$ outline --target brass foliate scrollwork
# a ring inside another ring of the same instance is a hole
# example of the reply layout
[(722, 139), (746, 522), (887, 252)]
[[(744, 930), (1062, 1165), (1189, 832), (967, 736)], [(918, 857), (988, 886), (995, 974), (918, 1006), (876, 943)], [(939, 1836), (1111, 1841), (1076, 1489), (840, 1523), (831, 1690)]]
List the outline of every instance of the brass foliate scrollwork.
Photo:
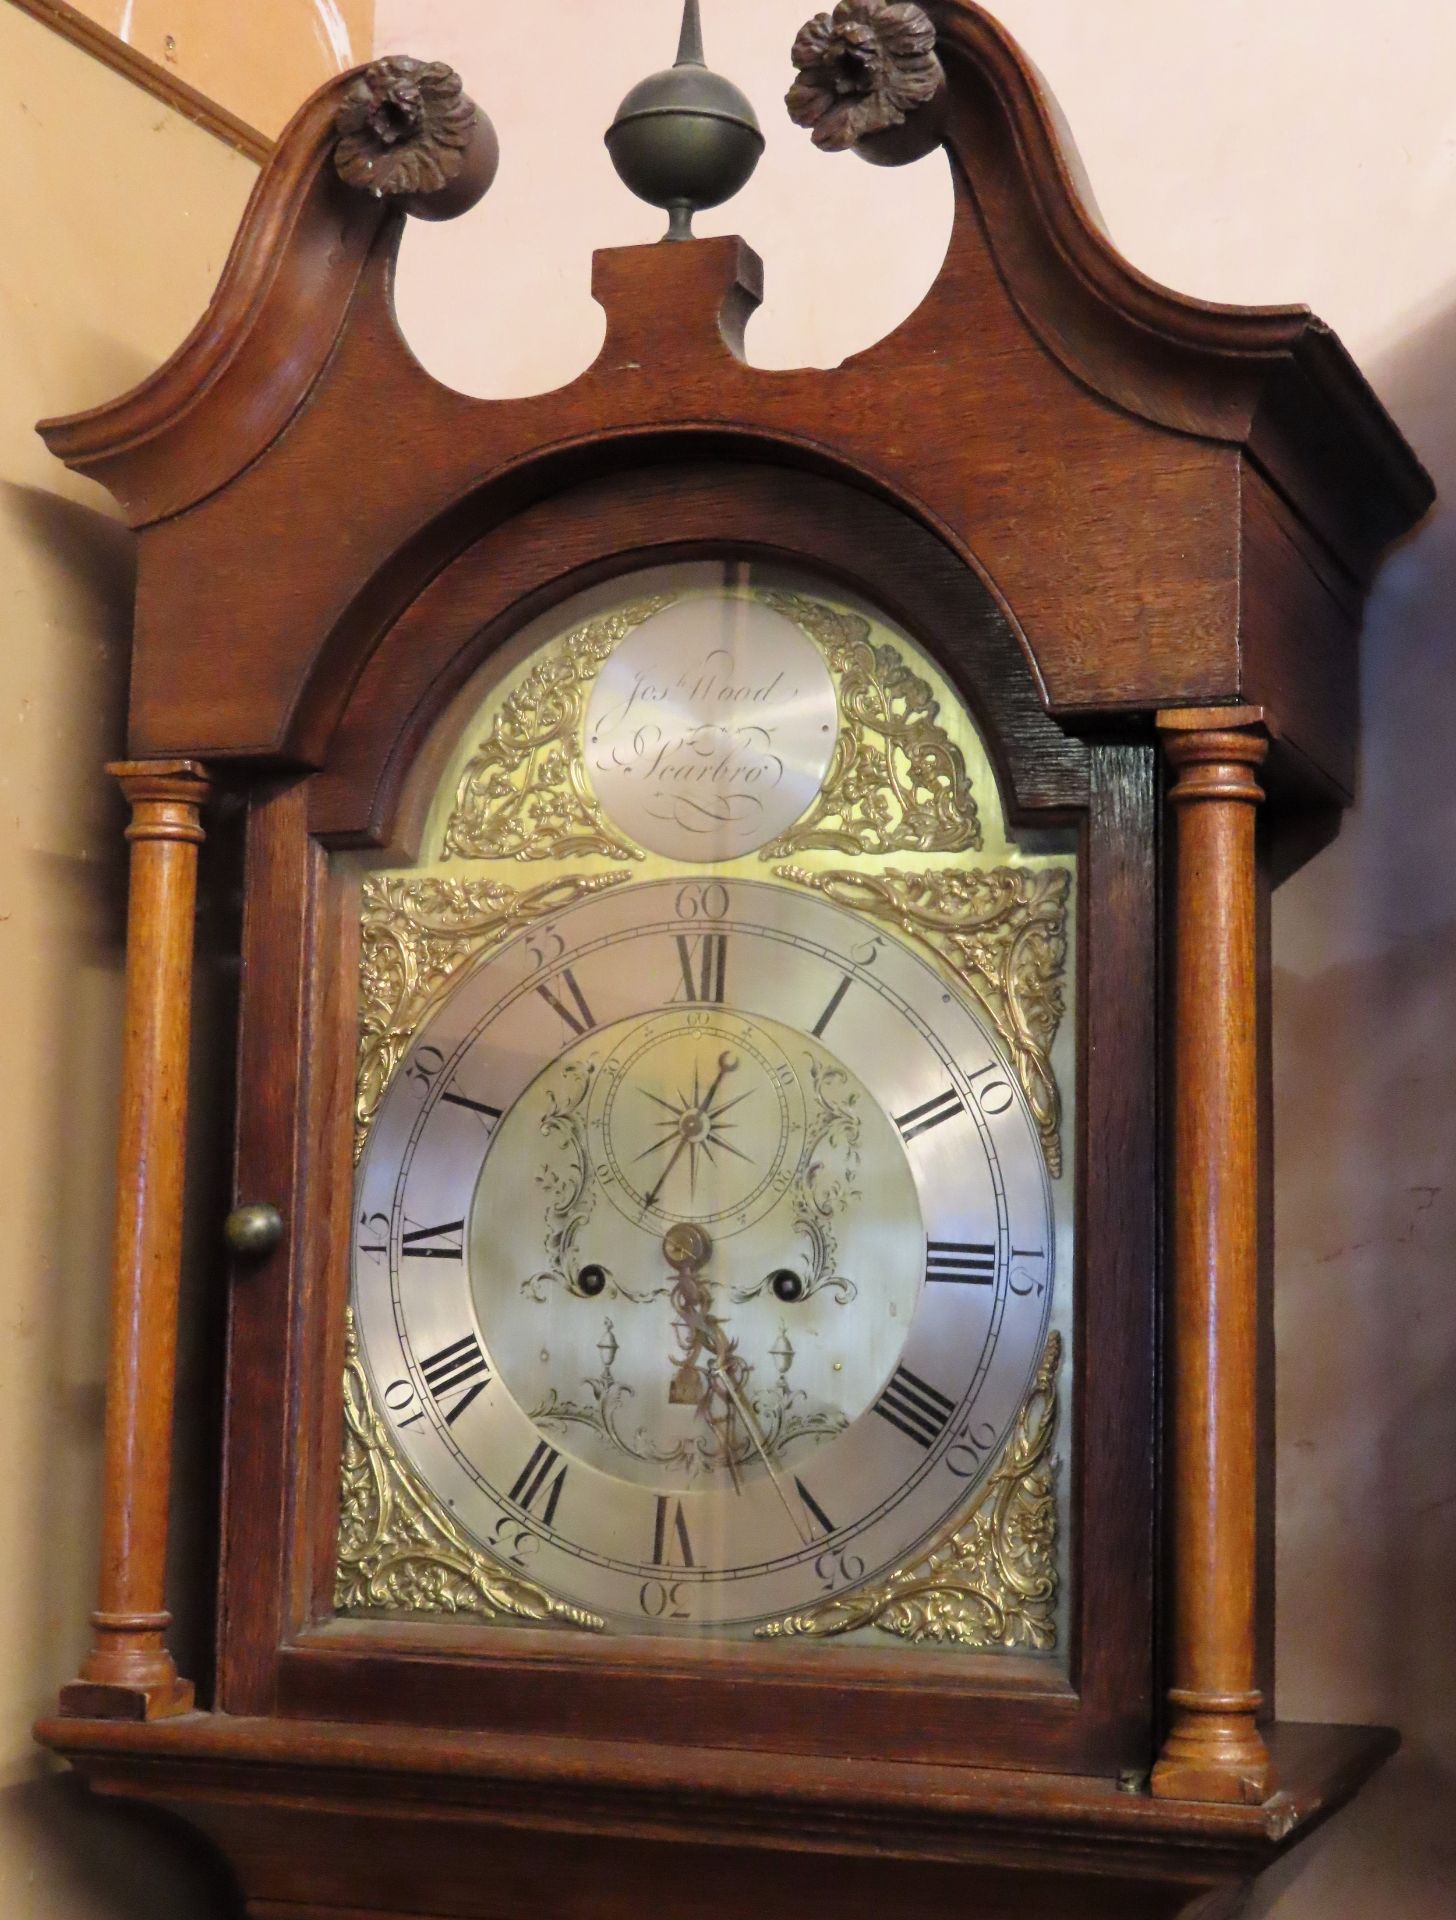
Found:
[(790, 830), (761, 850), (763, 860), (819, 848), (851, 855), (956, 852), (981, 847), (981, 829), (963, 755), (938, 722), (939, 707), (926, 682), (912, 672), (896, 646), (872, 643), (870, 623), (858, 614), (834, 609), (791, 592), (765, 591), (762, 600), (793, 621), (821, 647), (837, 683), (841, 728), (825, 781), (812, 807)]
[(1006, 1046), (1039, 1129), (1050, 1172), (1061, 1174), (1061, 1098), (1050, 1054), (1064, 1010), (1063, 981), (1067, 950), (1067, 914), (1071, 877), (1067, 870), (1008, 867), (985, 870), (949, 868), (920, 873), (811, 872), (795, 867), (780, 867), (779, 877), (820, 892), (836, 903), (891, 924), (932, 950), (984, 1006)]
[(650, 596), (577, 628), (549, 650), (507, 700), (490, 733), (465, 768), (443, 842), (442, 854), (474, 859), (508, 858), (524, 861), (597, 855), (641, 861), (642, 849), (613, 830), (588, 787), (581, 751), (582, 720), (597, 671), (627, 634), (673, 602), (674, 595)]
[(606, 1623), (598, 1616), (557, 1600), (543, 1589), (480, 1552), (421, 1489), (374, 1408), (351, 1311), (347, 1320), (340, 1528), (334, 1605), (340, 1613), (379, 1612), (477, 1616), (488, 1621), (511, 1619), (600, 1631)]
[(829, 1597), (809, 1608), (759, 1627), (759, 1638), (829, 1638), (874, 1627), (918, 1645), (937, 1644), (966, 1648), (1049, 1650), (1055, 1646), (1058, 1581), (1054, 1443), (1058, 1416), (1057, 1383), (1062, 1351), (1061, 1335), (1051, 1333), (1030, 1391), (1003, 1453), (969, 1509), (923, 1557), (873, 1584)]
[(361, 919), (360, 1042), (355, 1114), (357, 1162), (385, 1091), (433, 995), (467, 960), (536, 921), (571, 906), (588, 895), (624, 883), (629, 874), (617, 871), (595, 876), (565, 877), (522, 891), (493, 880), (410, 879), (378, 875), (364, 881)]

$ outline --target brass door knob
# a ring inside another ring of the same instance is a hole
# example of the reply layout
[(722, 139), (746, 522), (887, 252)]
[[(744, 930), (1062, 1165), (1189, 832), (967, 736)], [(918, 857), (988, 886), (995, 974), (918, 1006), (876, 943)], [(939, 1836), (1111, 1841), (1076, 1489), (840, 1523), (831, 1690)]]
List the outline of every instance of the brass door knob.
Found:
[(231, 1253), (238, 1258), (254, 1260), (262, 1259), (277, 1249), (284, 1236), (284, 1224), (278, 1209), (268, 1204), (251, 1204), (237, 1207), (227, 1217), (223, 1226), (223, 1237)]

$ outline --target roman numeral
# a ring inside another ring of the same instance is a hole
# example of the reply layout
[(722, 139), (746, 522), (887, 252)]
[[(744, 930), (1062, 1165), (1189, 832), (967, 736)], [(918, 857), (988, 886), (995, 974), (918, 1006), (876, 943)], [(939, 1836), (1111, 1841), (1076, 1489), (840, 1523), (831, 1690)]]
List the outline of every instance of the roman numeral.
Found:
[[(420, 1227), (405, 1231), (401, 1237), (401, 1257), (459, 1260), (463, 1258), (463, 1233), (464, 1219), (431, 1227)], [(438, 1246), (425, 1243), (437, 1240), (443, 1243)]]
[(547, 1497), (540, 1517), (544, 1527), (551, 1528), (568, 1469), (563, 1466), (551, 1477), (560, 1459), (559, 1452), (542, 1440), (535, 1448), (510, 1492), (511, 1500), (528, 1512), (532, 1511), (535, 1502), (544, 1492)]
[(902, 1365), (895, 1373), (881, 1398), (874, 1407), (875, 1413), (927, 1450), (945, 1429), (955, 1410), (952, 1402)]
[(653, 1555), (653, 1564), (660, 1566), (672, 1566), (674, 1547), (680, 1556), (678, 1564), (691, 1569), (695, 1564), (682, 1502), (659, 1494), (656, 1503), (656, 1510)]
[(811, 1521), (811, 1525), (817, 1525), (826, 1536), (836, 1531), (833, 1523), (805, 1486), (801, 1479), (795, 1476), (794, 1484), (804, 1508)]
[(452, 1104), (471, 1111), (497, 1124), (502, 1119), (502, 1110), (453, 1091), (445, 1091), (440, 1097), (442, 1102)]
[(959, 1095), (953, 1090), (947, 1090), (896, 1119), (896, 1124), (907, 1144), (920, 1135), (962, 1114), (965, 1110)]
[(926, 1283), (946, 1283), (989, 1286), (994, 1283), (996, 1263), (995, 1245), (931, 1241), (927, 1243)]
[(596, 1023), (573, 973), (568, 967), (557, 976), (556, 981), (573, 1003), (574, 1010), (570, 1009), (550, 986), (543, 984), (537, 988), (538, 993), (560, 1016), (570, 1030), (578, 1036), (583, 1036), (594, 1028)]
[(812, 1031), (815, 1038), (822, 1038), (827, 1028), (844, 999), (852, 983), (852, 976), (845, 974), (840, 982)]
[(675, 937), (682, 977), (681, 989), (673, 998), (694, 1002), (720, 1004), (724, 1002), (728, 935), (719, 933), (704, 935), (696, 939), (680, 934)]
[(443, 1348), (433, 1355), (421, 1361), (421, 1372), (435, 1402), (444, 1411), (447, 1397), (458, 1396), (446, 1414), (446, 1424), (453, 1425), (491, 1381), (489, 1367), (476, 1335), (470, 1334)]

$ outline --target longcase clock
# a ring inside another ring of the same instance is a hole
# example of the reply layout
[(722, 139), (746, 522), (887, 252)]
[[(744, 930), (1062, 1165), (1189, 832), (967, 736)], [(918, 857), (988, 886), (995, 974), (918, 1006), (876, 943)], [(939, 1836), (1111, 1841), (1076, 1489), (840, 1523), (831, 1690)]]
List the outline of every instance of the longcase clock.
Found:
[[(1083, 208), (1041, 83), (979, 6), (846, 0), (799, 35), (788, 108), (818, 144), (895, 165), (945, 145), (957, 195), (951, 251), (924, 305), (889, 338), (834, 371), (757, 372), (740, 351), (762, 272), (743, 241), (693, 239), (692, 215), (740, 186), (763, 144), (752, 105), (708, 68), (692, 3), (677, 64), (629, 94), (608, 141), (622, 177), (670, 218), (666, 243), (597, 254), (607, 336), (598, 363), (560, 393), (488, 403), (441, 388), (401, 343), (389, 291), (403, 219), (459, 213), (490, 186), (495, 136), (447, 67), (391, 58), (331, 83), (301, 109), (261, 178), (212, 307), (172, 362), (118, 403), (42, 429), (57, 455), (110, 487), (141, 536), (128, 762), (132, 892), (103, 1575), (91, 1654), (40, 1733), (98, 1788), (174, 1811), (219, 1844), (255, 1916), (507, 1920), (526, 1915), (1161, 1916), (1216, 1912), (1353, 1792), (1394, 1746), (1389, 1731), (1282, 1724), (1274, 1705), (1268, 890), (1327, 839), (1354, 786), (1359, 615), (1378, 557), (1429, 505), (1428, 479), (1332, 335), (1302, 309), (1216, 309), (1161, 290), (1126, 266)], [(202, 1704), (171, 1662), (164, 1591), (194, 878), (217, 794), (247, 817), (214, 1690)]]

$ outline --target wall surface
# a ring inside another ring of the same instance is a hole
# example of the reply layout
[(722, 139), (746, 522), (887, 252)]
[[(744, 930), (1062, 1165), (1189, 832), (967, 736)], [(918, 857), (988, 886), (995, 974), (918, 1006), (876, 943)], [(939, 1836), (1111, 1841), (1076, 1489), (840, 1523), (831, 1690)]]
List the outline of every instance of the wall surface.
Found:
[[(104, 1322), (105, 1213), (119, 957), (116, 816), (92, 767), (116, 746), (125, 634), (126, 540), (27, 433), (33, 417), (111, 395), (169, 350), (202, 306), (248, 184), (249, 167), (0, 3), (0, 79), (23, 186), (0, 284), (10, 377), (0, 385), (0, 571), (8, 614), (0, 763), (0, 974), (10, 998), (0, 1032), (4, 1140), (17, 1225), (0, 1256), (0, 1436), (10, 1449), (0, 1525), (17, 1586), (0, 1633), (0, 1911), (27, 1920), (113, 1920), (228, 1911), (195, 1859), (131, 1823), (84, 1808), (28, 1751), (25, 1723), (75, 1665), (90, 1591)], [(1456, 686), (1447, 609), (1456, 601), (1456, 508), (1441, 508), (1386, 568), (1366, 645), (1367, 731), (1362, 799), (1342, 838), (1276, 899), (1279, 1230), (1281, 1709), (1288, 1717), (1395, 1721), (1406, 1750), (1361, 1802), (1260, 1890), (1255, 1911), (1269, 1920), (1438, 1920), (1456, 1891), (1456, 1312), (1450, 1287), (1456, 1243)], [(998, 0), (1066, 110), (1113, 238), (1140, 268), (1189, 293), (1240, 301), (1309, 300), (1343, 335), (1456, 499), (1456, 15), (1435, 0), (1280, 0), (1102, 0)], [(379, 0), (377, 47), (451, 59), (498, 123), (505, 154), (497, 189), (463, 222), (410, 230), (400, 275), (400, 313), (413, 345), (438, 376), (473, 392), (526, 393), (565, 382), (594, 356), (602, 326), (587, 289), (591, 247), (655, 238), (660, 218), (628, 197), (609, 169), (600, 136), (626, 86), (672, 56), (678, 0)], [(704, 0), (709, 55), (756, 99), (770, 148), (750, 190), (699, 229), (743, 232), (766, 258), (769, 297), (748, 338), (760, 365), (831, 364), (880, 336), (915, 305), (940, 264), (951, 204), (943, 161), (892, 174), (815, 154), (778, 106), (805, 0)], [(265, 70), (267, 9), (217, 7)], [(288, 71), (250, 117), (281, 125)]]
[(331, 75), (368, 59), (371, 49), (373, 0), (224, 0), (72, 0), (78, 11), (181, 81), (188, 84), (270, 138), (277, 135), (297, 105)]
[(0, 1521), (7, 1590), (0, 1614), (0, 1913), (8, 1920), (147, 1920), (225, 1912), (211, 1866), (81, 1795), (32, 1746), (28, 1728), (83, 1651), (94, 1588), (125, 878), (120, 812), (101, 765), (122, 747), (132, 571), (131, 537), (112, 517), (106, 496), (51, 461), (32, 429), (36, 418), (109, 399), (154, 367), (185, 333), (210, 294), (255, 172), (253, 166), (9, 5), (0, 5), (0, 115), (10, 132), (5, 246), (0, 254), (0, 895), (0, 1149), (8, 1227), (0, 1242)]

